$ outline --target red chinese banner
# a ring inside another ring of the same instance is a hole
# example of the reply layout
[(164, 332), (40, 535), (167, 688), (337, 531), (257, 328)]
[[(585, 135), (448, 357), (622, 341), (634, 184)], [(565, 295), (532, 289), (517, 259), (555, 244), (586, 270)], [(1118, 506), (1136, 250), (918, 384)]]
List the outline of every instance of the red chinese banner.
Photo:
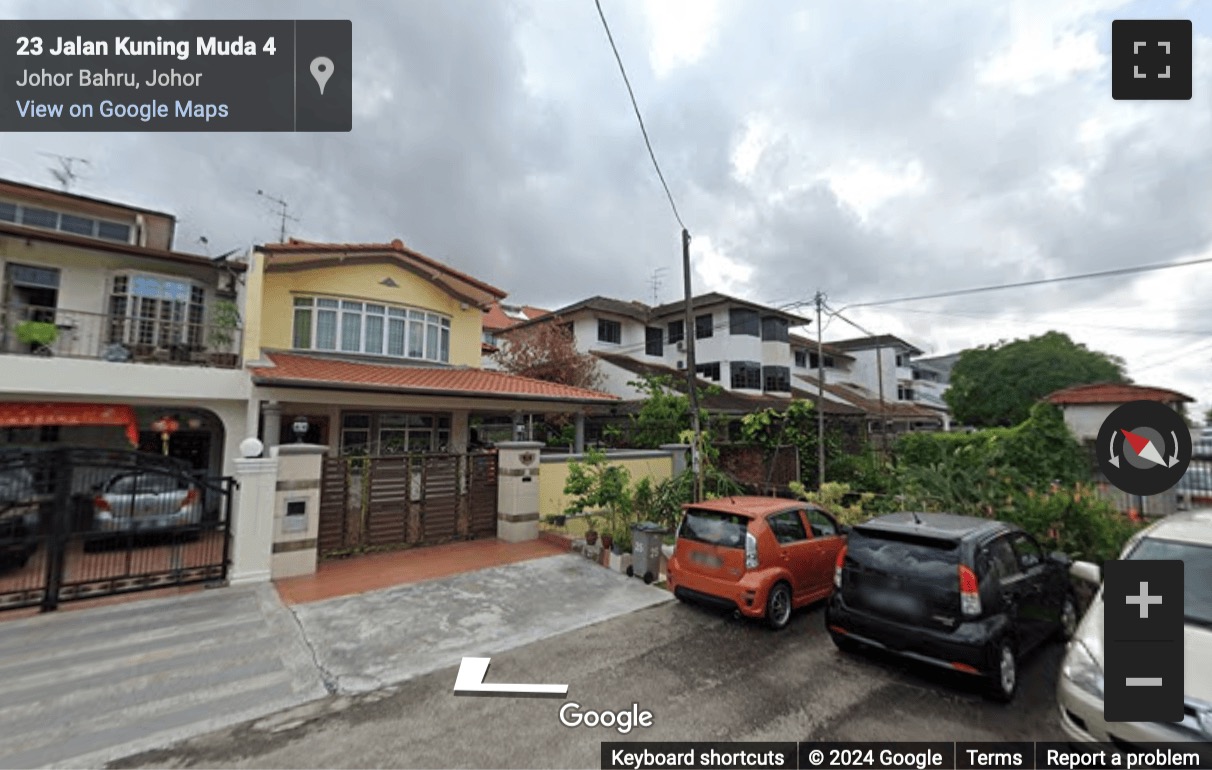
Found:
[(8, 402), (0, 404), (0, 427), (21, 427), (99, 425), (125, 426), (127, 438), (133, 446), (138, 446), (139, 433), (136, 415), (132, 407), (120, 405), (69, 403)]

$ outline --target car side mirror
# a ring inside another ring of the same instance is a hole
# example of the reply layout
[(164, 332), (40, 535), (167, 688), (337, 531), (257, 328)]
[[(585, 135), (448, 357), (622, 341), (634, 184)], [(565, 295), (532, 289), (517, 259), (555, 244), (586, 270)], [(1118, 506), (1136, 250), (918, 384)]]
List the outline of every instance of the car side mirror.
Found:
[(838, 526), (838, 533), (841, 535), (848, 535), (851, 530), (851, 526), (842, 524)]
[(1101, 568), (1097, 565), (1089, 562), (1079, 561), (1072, 564), (1070, 568), (1070, 575), (1074, 578), (1096, 585), (1101, 584)]
[(1070, 567), (1072, 564), (1072, 559), (1065, 553), (1060, 551), (1056, 551), (1049, 554), (1049, 559), (1053, 562), (1064, 567)]

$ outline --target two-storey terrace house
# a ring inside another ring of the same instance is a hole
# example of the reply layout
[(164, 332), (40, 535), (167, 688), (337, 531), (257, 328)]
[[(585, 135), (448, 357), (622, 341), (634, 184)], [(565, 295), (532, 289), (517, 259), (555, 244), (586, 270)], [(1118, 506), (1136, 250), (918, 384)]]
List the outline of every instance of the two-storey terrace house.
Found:
[(296, 440), (293, 430), (298, 417), (307, 420), (306, 442), (330, 446), (332, 454), (376, 456), (420, 452), (462, 452), (477, 441), (470, 427), (475, 419), (508, 417), (520, 425), (523, 414), (583, 412), (588, 406), (615, 403), (611, 395), (511, 375), (482, 368), (484, 313), (505, 297), (505, 292), (396, 241), (363, 244), (291, 242), (256, 246), (248, 256), (248, 309), (244, 351), (253, 382), (252, 409), (260, 413), (260, 434), (267, 447)]
[[(174, 250), (175, 219), (171, 214), (0, 179), (0, 446), (133, 448), (175, 456), (212, 475), (231, 475), (239, 441), (246, 437), (248, 378), (240, 368), (242, 266)], [(166, 446), (160, 429), (164, 417), (175, 428)]]

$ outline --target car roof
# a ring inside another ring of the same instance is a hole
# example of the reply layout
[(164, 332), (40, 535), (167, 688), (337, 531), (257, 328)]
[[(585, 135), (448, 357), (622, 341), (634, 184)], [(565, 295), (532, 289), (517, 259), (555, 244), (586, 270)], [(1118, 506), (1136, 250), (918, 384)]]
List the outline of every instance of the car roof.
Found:
[(1212, 508), (1174, 513), (1159, 520), (1142, 532), (1143, 536), (1212, 546)]
[(798, 507), (818, 507), (809, 503), (795, 499), (759, 496), (731, 496), (684, 505), (684, 509), (691, 508), (743, 515), (751, 518), (760, 517)]
[(1009, 531), (1011, 526), (996, 520), (946, 513), (899, 512), (876, 517), (855, 527), (855, 530), (871, 532), (881, 531), (918, 534), (956, 540), (960, 540), (986, 532)]

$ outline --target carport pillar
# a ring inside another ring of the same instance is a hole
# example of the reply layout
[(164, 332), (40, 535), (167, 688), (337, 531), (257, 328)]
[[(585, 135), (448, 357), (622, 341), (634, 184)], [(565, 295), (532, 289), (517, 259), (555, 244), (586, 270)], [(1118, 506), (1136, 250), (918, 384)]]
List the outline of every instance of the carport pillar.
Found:
[(262, 406), (263, 428), (262, 442), (267, 454), (275, 447), (279, 445), (281, 430), (281, 419), (282, 411), (281, 404), (275, 401), (269, 401)]
[(270, 581), (271, 576), (271, 563), (273, 548), (278, 469), (278, 458), (261, 458), (255, 456), (234, 460), (239, 485), (232, 527), (232, 545), (229, 584), (236, 585)]
[(583, 412), (579, 412), (575, 414), (575, 437), (574, 452), (581, 455), (585, 449), (585, 416)]
[(537, 539), (539, 535), (539, 504), (540, 442), (525, 441), (500, 442), (496, 446), (498, 453), (498, 495), (497, 538), (506, 542), (518, 542)]

